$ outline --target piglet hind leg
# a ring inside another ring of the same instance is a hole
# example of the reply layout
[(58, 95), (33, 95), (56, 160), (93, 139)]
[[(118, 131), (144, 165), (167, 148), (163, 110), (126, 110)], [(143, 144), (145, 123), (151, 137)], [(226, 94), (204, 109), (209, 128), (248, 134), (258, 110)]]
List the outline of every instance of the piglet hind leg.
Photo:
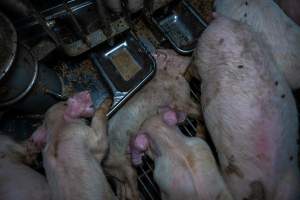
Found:
[(94, 133), (89, 135), (88, 138), (88, 142), (90, 149), (92, 153), (99, 162), (101, 162), (108, 148), (107, 135), (107, 119), (106, 115), (108, 112), (112, 104), (112, 100), (108, 97), (100, 106), (96, 111), (92, 119), (92, 121), (91, 126), (94, 131)]

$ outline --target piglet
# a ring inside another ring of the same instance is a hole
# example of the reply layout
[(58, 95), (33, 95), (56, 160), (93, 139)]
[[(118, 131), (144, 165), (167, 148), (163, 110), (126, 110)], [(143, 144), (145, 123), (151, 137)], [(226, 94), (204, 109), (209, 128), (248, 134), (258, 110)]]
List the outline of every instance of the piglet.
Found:
[(218, 16), (201, 36), (195, 54), (195, 63), (202, 80), (201, 90), (202, 94), (201, 98), (202, 108), (206, 125), (216, 147), (225, 181), (235, 199), (256, 199), (275, 200), (300, 199), (298, 159), (297, 157), (298, 149), (297, 141), (298, 137), (298, 116), (294, 98), (286, 80), (280, 72), (268, 49), (258, 33), (253, 32), (249, 26), (237, 21), (231, 20), (224, 17)]
[(132, 166), (128, 153), (128, 146), (130, 137), (136, 134), (143, 121), (152, 115), (154, 115), (159, 107), (167, 105), (178, 110), (184, 111), (190, 115), (198, 117), (200, 116), (199, 105), (194, 102), (191, 98), (189, 85), (183, 75), (190, 63), (191, 58), (178, 55), (175, 51), (168, 49), (158, 50), (157, 51), (154, 56), (157, 64), (157, 70), (153, 79), (148, 83), (136, 94), (126, 102), (118, 112), (109, 120), (108, 131), (109, 135), (108, 136), (110, 151), (107, 157), (104, 161), (104, 169), (106, 173), (115, 178), (117, 187), (118, 196), (122, 199), (138, 200), (139, 199), (137, 187), (137, 176), (136, 171)]
[[(42, 126), (35, 132), (33, 137), (37, 143), (41, 145), (46, 144), (43, 153), (43, 163), (52, 193), (52, 199), (59, 200), (107, 200), (116, 199), (107, 181), (101, 168), (100, 163), (105, 155), (108, 146), (106, 137), (106, 114), (111, 104), (111, 100), (105, 100), (99, 109), (94, 113), (91, 98), (89, 93), (85, 91), (77, 94), (66, 102), (60, 102), (51, 107), (47, 112)], [(80, 117), (90, 117), (93, 116), (90, 128)], [(46, 139), (46, 141), (40, 141)]]
[(142, 163), (142, 154), (147, 153), (153, 158), (155, 163), (154, 178), (160, 188), (163, 200), (181, 200), (185, 199), (192, 200), (209, 200), (213, 199), (226, 200), (232, 199), (231, 195), (228, 190), (220, 174), (211, 150), (204, 140), (194, 137), (190, 137), (184, 136), (176, 125), (184, 121), (186, 114), (182, 112), (177, 112), (171, 109), (166, 108), (159, 114), (155, 115), (144, 121), (137, 135), (132, 138), (130, 145), (131, 156), (133, 164), (138, 165)]
[(35, 148), (29, 139), (21, 144), (17, 143), (7, 136), (3, 135), (0, 135), (0, 199), (3, 200), (50, 200), (50, 192), (46, 178), (37, 172), (33, 170), (30, 166), (35, 159), (38, 151), (31, 151)]
[(264, 48), (270, 48), (278, 67), (282, 71), (291, 87), (294, 89), (300, 88), (300, 27), (284, 13), (276, 3), (272, 0), (216, 0), (215, 3), (216, 11), (220, 14), (245, 23), (249, 25), (255, 32), (260, 33), (264, 40), (267, 44)]

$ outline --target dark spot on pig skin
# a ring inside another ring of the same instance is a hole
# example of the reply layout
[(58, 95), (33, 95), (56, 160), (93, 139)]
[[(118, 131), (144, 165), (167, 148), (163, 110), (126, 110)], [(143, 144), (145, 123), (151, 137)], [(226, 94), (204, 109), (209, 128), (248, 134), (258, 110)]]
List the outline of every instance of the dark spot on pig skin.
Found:
[(163, 70), (166, 71), (167, 71), (167, 67), (164, 67)]
[(275, 81), (275, 86), (278, 86), (279, 83), (277, 82), (279, 81)]
[(289, 159), (291, 161), (293, 161), (293, 156), (290, 156)]
[(282, 99), (285, 98), (285, 94), (282, 94), (281, 97)]
[(6, 155), (4, 154), (0, 154), (0, 158), (2, 159), (6, 157)]
[(224, 172), (228, 175), (230, 175), (234, 174), (241, 178), (244, 178), (244, 176), (241, 170), (234, 164), (233, 163), (232, 161), (229, 161), (229, 165), (225, 168)]
[(247, 17), (247, 13), (246, 14), (245, 12), (244, 17)]
[(248, 2), (246, 0), (245, 5), (248, 6)]
[(243, 68), (243, 65), (239, 65), (238, 68), (241, 69)]
[(222, 45), (224, 42), (224, 38), (221, 38), (218, 43), (220, 44), (218, 45)]
[(265, 195), (265, 191), (264, 186), (260, 181), (252, 181), (249, 186), (250, 186), (250, 190), (251, 190), (249, 197), (243, 199), (252, 200), (264, 200), (266, 199)]

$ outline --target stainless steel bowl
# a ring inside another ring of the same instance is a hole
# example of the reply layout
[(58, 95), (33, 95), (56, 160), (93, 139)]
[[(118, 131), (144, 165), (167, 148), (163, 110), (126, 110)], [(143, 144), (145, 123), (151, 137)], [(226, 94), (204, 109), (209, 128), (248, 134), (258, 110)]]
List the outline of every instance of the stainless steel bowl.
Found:
[(26, 47), (21, 44), (18, 49), (17, 55), (15, 60), (11, 68), (2, 79), (0, 82), (0, 107), (7, 106), (11, 105), (17, 102), (29, 93), (35, 82), (38, 74), (38, 65), (37, 61), (34, 57)]
[(0, 81), (6, 75), (10, 68), (14, 60), (17, 48), (17, 34), (15, 29), (13, 25), (9, 19), (2, 13), (0, 11)]

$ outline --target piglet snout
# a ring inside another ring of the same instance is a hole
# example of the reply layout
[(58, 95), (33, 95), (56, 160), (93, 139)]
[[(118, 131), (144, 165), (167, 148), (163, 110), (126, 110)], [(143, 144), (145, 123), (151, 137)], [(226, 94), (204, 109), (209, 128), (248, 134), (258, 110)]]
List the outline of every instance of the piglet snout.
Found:
[(65, 113), (66, 116), (70, 118), (90, 117), (92, 117), (94, 113), (93, 103), (89, 92), (88, 91), (84, 91), (79, 93), (68, 99), (67, 103), (67, 107)]

